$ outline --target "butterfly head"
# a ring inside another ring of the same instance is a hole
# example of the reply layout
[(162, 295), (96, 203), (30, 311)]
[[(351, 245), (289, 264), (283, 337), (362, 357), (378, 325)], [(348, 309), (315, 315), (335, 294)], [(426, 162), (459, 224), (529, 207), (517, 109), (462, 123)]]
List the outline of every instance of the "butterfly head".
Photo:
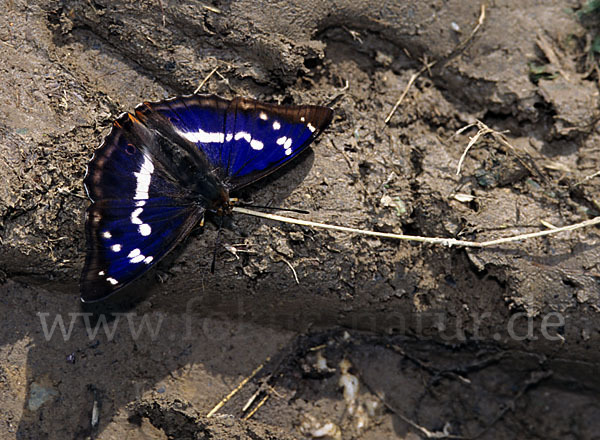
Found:
[(224, 187), (220, 186), (216, 188), (218, 192), (216, 197), (211, 200), (211, 206), (208, 207), (208, 210), (215, 213), (219, 216), (229, 215), (232, 213), (233, 205), (236, 199), (230, 198), (227, 190)]

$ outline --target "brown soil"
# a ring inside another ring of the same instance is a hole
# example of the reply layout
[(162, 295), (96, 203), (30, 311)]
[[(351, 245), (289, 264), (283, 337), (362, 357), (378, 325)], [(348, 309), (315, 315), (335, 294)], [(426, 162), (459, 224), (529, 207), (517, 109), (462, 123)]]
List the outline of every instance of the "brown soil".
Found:
[[(480, 3), (454, 1), (356, 2), (348, 0), (313, 2), (126, 0), (3, 0), (0, 43), (0, 193), (0, 438), (30, 439), (94, 438), (261, 439), (315, 438), (328, 421), (339, 439), (417, 438), (446, 433), (464, 438), (597, 438), (600, 425), (600, 238), (597, 227), (482, 250), (437, 247), (317, 230), (236, 215), (224, 232), (216, 275), (208, 272), (217, 228), (212, 223), (197, 231), (149, 276), (127, 292), (91, 308), (79, 305), (77, 280), (84, 260), (83, 213), (88, 204), (81, 187), (85, 165), (117, 115), (141, 102), (192, 92), (214, 68), (218, 69), (201, 90), (227, 97), (243, 95), (271, 102), (326, 104), (338, 95), (333, 124), (304, 157), (241, 194), (257, 203), (309, 209), (313, 220), (373, 230), (479, 241), (545, 229), (542, 220), (559, 227), (600, 215), (600, 176), (585, 179), (600, 171), (598, 109), (598, 69), (591, 46), (599, 16), (578, 14), (580, 1), (505, 1), (488, 3), (485, 23), (465, 50), (443, 63), (478, 21)], [(506, 135), (514, 151), (487, 137), (472, 149), (457, 177), (457, 164), (474, 129), (454, 137), (456, 131), (478, 119)], [(418, 78), (388, 125), (383, 122), (411, 77), (427, 60), (440, 62)], [(262, 364), (262, 368), (211, 418), (206, 413)], [(69, 337), (47, 334), (58, 316), (73, 327)], [(344, 395), (341, 380), (359, 381), (355, 400)], [(88, 333), (105, 319), (115, 334)], [(156, 333), (148, 327), (135, 334), (145, 318)], [(351, 363), (350, 373), (343, 373), (343, 359)]]

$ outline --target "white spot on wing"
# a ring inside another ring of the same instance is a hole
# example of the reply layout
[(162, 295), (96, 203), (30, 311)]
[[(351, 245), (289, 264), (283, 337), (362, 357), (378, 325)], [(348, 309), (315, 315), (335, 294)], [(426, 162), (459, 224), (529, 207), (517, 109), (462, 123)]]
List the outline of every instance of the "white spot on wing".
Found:
[(137, 249), (133, 249), (128, 255), (129, 260), (130, 258), (130, 263), (135, 264), (139, 263), (143, 261), (147, 264), (152, 261), (153, 257), (147, 257), (141, 253), (140, 248), (135, 248)]
[[(243, 139), (250, 144), (250, 147), (255, 150), (262, 150), (264, 146), (263, 142), (260, 141), (252, 138), (250, 134), (250, 133), (242, 131), (236, 133), (233, 137), (236, 141)], [(230, 136), (232, 135), (228, 135), (228, 137)]]
[(105, 271), (99, 271), (98, 274), (99, 276), (103, 276), (105, 275)]
[(145, 264), (149, 264), (153, 261), (153, 257), (151, 256), (146, 257), (144, 260), (143, 260)]
[(102, 232), (104, 233), (102, 234), (104, 238), (108, 239), (112, 238), (112, 234), (108, 231), (104, 231), (106, 232)]
[(136, 206), (139, 207), (143, 207), (146, 203), (146, 201), (144, 200), (140, 200), (136, 202)]
[(250, 133), (241, 131), (242, 132), (237, 132), (234, 137), (235, 140), (237, 141), (243, 138), (246, 142), (250, 143), (252, 139)]
[(106, 281), (113, 285), (119, 284), (117, 283), (119, 282), (115, 279), (111, 277), (107, 277), (109, 278), (106, 278)]
[(292, 144), (292, 139), (285, 136), (278, 138), (276, 141), (277, 144), (281, 146), (285, 149), (285, 154), (289, 156), (292, 152), (291, 148)]
[(310, 122), (309, 124), (308, 122), (307, 127), (310, 131), (314, 133), (316, 130), (316, 129)]
[(281, 128), (281, 124), (277, 121), (274, 121), (273, 124), (273, 129), (275, 130), (279, 130)]
[(185, 132), (178, 130), (176, 130), (177, 133), (188, 140), (194, 143), (224, 143), (224, 134), (221, 132), (206, 132), (200, 129), (196, 132)]
[(139, 225), (138, 230), (139, 232), (142, 236), (146, 236), (150, 235), (152, 230), (151, 229), (150, 225), (144, 223), (144, 224)]
[(232, 133), (228, 133), (226, 137), (226, 142), (230, 142), (233, 138), (233, 134)]
[(132, 263), (136, 264), (144, 260), (145, 258), (145, 256), (143, 255), (139, 255), (135, 257), (130, 259), (130, 263)]
[(138, 172), (134, 172), (136, 179), (136, 190), (135, 194), (134, 199), (139, 200), (143, 200), (148, 199), (149, 195), (148, 194), (151, 180), (151, 176), (154, 171), (154, 166), (150, 157), (144, 152), (144, 161), (141, 166)]
[[(131, 219), (131, 223), (135, 225), (139, 225), (138, 227), (138, 231), (142, 236), (146, 236), (150, 235), (151, 231), (150, 225), (144, 223), (138, 216), (143, 212), (143, 208), (139, 207), (132, 212), (130, 219)], [(145, 201), (141, 201), (144, 203), (145, 205)]]
[(143, 212), (143, 208), (138, 208), (132, 212), (131, 217), (131, 222), (134, 224), (140, 225), (143, 223), (141, 219), (139, 219), (139, 215)]
[(122, 245), (120, 244), (115, 244), (111, 246), (111, 250), (116, 253), (120, 252), (122, 248)]
[(300, 119), (301, 122), (304, 122), (305, 121), (305, 117), (303, 115)]
[(265, 121), (269, 118), (268, 117), (266, 113), (262, 112), (260, 112), (259, 117), (261, 119)]

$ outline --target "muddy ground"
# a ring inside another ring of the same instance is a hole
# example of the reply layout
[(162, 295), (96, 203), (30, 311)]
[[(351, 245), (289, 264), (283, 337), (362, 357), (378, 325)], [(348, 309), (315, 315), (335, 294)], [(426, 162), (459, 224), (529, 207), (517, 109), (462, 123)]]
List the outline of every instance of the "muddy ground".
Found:
[[(80, 305), (77, 282), (84, 259), (83, 213), (88, 204), (81, 184), (87, 162), (117, 116), (140, 102), (193, 92), (214, 69), (200, 91), (230, 97), (243, 94), (269, 102), (327, 104), (337, 97), (334, 121), (308, 154), (241, 194), (248, 201), (310, 210), (309, 219), (372, 230), (480, 241), (577, 223), (600, 215), (600, 132), (598, 122), (598, 15), (579, 1), (488, 1), (483, 25), (465, 48), (459, 50), (481, 15), (480, 3), (453, 1), (406, 2), (216, 1), (1, 0), (0, 35), (0, 289), (0, 437), (26, 439), (98, 438), (267, 439), (317, 438), (360, 439), (445, 437), (462, 438), (597, 438), (600, 425), (600, 296), (600, 237), (595, 227), (479, 250), (399, 242), (306, 228), (236, 215), (224, 230), (216, 274), (208, 272), (217, 229), (209, 221), (134, 288), (92, 308)], [(457, 176), (457, 164), (476, 127), (457, 135), (456, 131), (478, 120), (503, 133), (511, 148), (488, 134), (469, 152)], [(384, 120), (414, 74), (432, 60), (437, 63), (418, 77), (388, 124)], [(247, 377), (251, 377), (214, 415), (206, 415)]]

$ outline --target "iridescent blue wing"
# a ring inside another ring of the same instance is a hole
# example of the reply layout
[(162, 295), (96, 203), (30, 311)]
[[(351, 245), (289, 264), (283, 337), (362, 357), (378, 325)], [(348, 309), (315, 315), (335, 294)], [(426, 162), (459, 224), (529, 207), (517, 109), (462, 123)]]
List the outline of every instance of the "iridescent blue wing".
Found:
[(226, 115), (225, 128), (225, 141), (223, 145), (221, 161), (226, 165), (227, 172), (234, 187), (241, 187), (259, 179), (275, 170), (304, 151), (313, 140), (325, 129), (332, 119), (332, 110), (326, 107), (305, 105), (301, 106), (283, 106), (261, 103), (247, 98), (236, 98), (231, 103), (230, 108)]
[(87, 257), (81, 281), (81, 297), (84, 302), (91, 302), (105, 298), (141, 276), (165, 255), (186, 236), (202, 214), (190, 206), (176, 206), (171, 200), (152, 198), (141, 206), (133, 205), (127, 200), (105, 200), (94, 203), (87, 212), (86, 239), (88, 244)]
[(84, 303), (103, 299), (141, 276), (185, 237), (203, 215), (205, 208), (195, 191), (198, 173), (207, 172), (207, 166), (193, 145), (175, 145), (162, 137), (160, 133), (149, 129), (133, 116), (125, 113), (116, 121), (114, 127), (89, 164), (84, 182), (86, 190), (92, 202), (86, 214), (86, 229), (87, 251), (85, 264), (81, 279), (81, 297)]
[(161, 117), (167, 120), (178, 135), (195, 144), (204, 153), (211, 164), (215, 173), (233, 190), (249, 184), (272, 172), (298, 155), (327, 127), (332, 117), (332, 110), (326, 107), (308, 105), (300, 106), (283, 106), (261, 103), (251, 99), (237, 97), (230, 101), (211, 95), (192, 95), (155, 103), (144, 103), (135, 110), (139, 118), (157, 121)]

